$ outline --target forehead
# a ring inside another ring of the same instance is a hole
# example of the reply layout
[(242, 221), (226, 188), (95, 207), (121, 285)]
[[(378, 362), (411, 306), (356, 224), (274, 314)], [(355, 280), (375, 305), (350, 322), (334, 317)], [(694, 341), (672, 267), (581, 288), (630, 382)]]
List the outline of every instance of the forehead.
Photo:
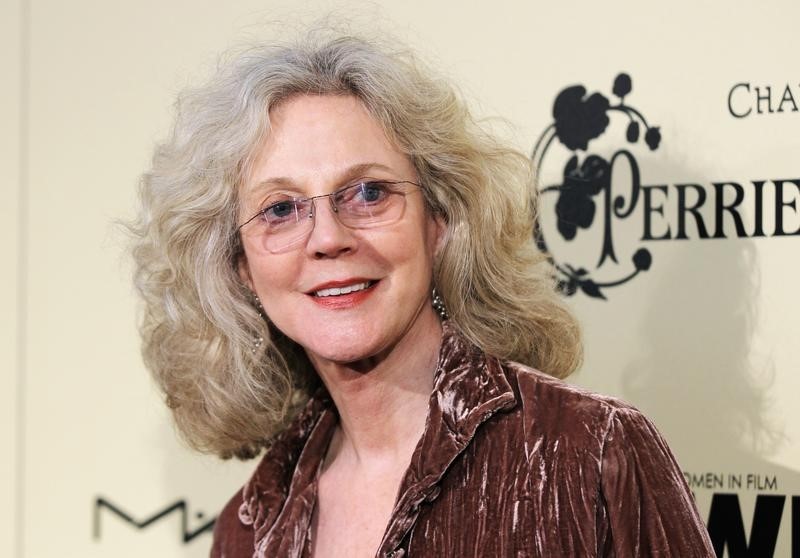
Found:
[(323, 193), (339, 181), (357, 177), (345, 176), (354, 169), (367, 171), (372, 167), (382, 172), (381, 177), (402, 178), (415, 178), (415, 173), (410, 158), (391, 141), (360, 100), (349, 95), (297, 95), (286, 100), (271, 109), (269, 114), (270, 128), (267, 136), (257, 150), (249, 181), (250, 189), (260, 189), (289, 184), (301, 187), (309, 193)]

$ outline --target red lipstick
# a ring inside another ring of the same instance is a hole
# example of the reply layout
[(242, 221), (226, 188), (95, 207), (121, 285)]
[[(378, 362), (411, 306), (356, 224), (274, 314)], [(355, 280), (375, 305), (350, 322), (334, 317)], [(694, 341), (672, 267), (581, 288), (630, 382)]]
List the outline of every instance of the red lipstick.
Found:
[(315, 304), (327, 309), (344, 309), (353, 307), (361, 303), (373, 293), (378, 281), (362, 278), (350, 278), (345, 280), (327, 282), (318, 285), (306, 293), (312, 299)]

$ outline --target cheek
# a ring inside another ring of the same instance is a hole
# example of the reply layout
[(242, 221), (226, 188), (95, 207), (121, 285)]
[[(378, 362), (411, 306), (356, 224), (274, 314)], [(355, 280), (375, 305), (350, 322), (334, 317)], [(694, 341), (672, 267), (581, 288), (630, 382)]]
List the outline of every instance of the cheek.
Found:
[(412, 283), (428, 283), (431, 278), (437, 244), (437, 238), (433, 231), (423, 225), (406, 234), (399, 237), (392, 243), (392, 249), (391, 253), (387, 250), (384, 254), (390, 262), (394, 263), (396, 267), (403, 269), (405, 276), (411, 275)]
[(427, 258), (431, 252), (432, 244), (431, 240), (424, 225), (417, 224), (413, 226), (408, 225), (391, 231), (386, 231), (382, 234), (373, 236), (369, 243), (372, 253), (385, 260), (389, 265), (396, 266), (412, 263), (418, 265)]
[(259, 295), (268, 299), (279, 296), (292, 290), (297, 274), (292, 266), (287, 263), (283, 264), (273, 265), (264, 265), (253, 271), (253, 282)]
[(262, 256), (249, 259), (249, 269), (252, 287), (261, 300), (268, 317), (274, 321), (274, 315), (284, 304), (288, 295), (294, 290), (298, 274), (298, 267), (293, 258), (278, 258), (272, 257), (266, 258)]
[(288, 285), (286, 278), (273, 276), (263, 276), (256, 283), (256, 291), (261, 301), (264, 313), (268, 320), (281, 331), (292, 337), (291, 332), (295, 330), (299, 319), (302, 323), (299, 313), (302, 307), (300, 301), (293, 297), (294, 293)]

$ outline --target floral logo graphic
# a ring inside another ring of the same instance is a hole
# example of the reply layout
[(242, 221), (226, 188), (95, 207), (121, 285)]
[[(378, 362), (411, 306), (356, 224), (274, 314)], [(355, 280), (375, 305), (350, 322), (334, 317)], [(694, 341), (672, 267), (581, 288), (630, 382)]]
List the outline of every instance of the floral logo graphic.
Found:
[[(571, 242), (577, 238), (582, 230), (589, 231), (599, 216), (603, 229), (601, 251), (596, 271), (609, 260), (619, 265), (613, 241), (613, 220), (630, 217), (637, 204), (641, 190), (638, 166), (632, 153), (626, 149), (617, 150), (609, 159), (590, 151), (590, 144), (608, 131), (613, 118), (626, 117), (625, 140), (629, 146), (642, 142), (652, 151), (658, 150), (661, 140), (660, 127), (649, 125), (642, 113), (625, 101), (632, 90), (632, 80), (628, 74), (620, 73), (614, 81), (612, 91), (618, 102), (614, 104), (603, 94), (596, 92), (588, 95), (585, 86), (576, 85), (565, 88), (558, 94), (552, 109), (554, 120), (544, 131), (537, 141), (532, 154), (533, 161), (537, 169), (541, 169), (556, 140), (571, 153), (563, 169), (561, 183), (547, 186), (540, 190), (541, 196), (558, 195), (555, 203), (556, 231), (563, 241)], [(605, 299), (604, 289), (627, 283), (640, 273), (648, 270), (652, 263), (652, 256), (647, 248), (639, 248), (633, 254), (625, 271), (619, 276), (609, 280), (598, 280), (588, 269), (557, 260), (548, 247), (540, 221), (536, 225), (535, 236), (539, 248), (548, 255), (557, 275), (557, 286), (565, 295), (573, 295), (579, 290), (590, 297)], [(631, 185), (628, 197), (613, 193), (612, 170), (617, 161), (627, 162), (630, 167)]]

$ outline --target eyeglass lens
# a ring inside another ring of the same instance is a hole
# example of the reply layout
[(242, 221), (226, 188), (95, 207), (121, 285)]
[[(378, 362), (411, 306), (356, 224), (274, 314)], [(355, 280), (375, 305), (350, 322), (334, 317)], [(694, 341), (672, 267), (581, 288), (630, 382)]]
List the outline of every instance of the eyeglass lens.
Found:
[(314, 227), (314, 219), (315, 203), (322, 202), (322, 198), (329, 198), (331, 208), (342, 225), (355, 229), (382, 226), (398, 220), (402, 217), (405, 207), (405, 196), (411, 187), (419, 187), (413, 182), (368, 181), (349, 186), (328, 194), (306, 198), (292, 198), (280, 195), (266, 201), (266, 205), (253, 220), (261, 230), (252, 232), (260, 235), (265, 249), (270, 252), (277, 253), (291, 249), (304, 240)]

